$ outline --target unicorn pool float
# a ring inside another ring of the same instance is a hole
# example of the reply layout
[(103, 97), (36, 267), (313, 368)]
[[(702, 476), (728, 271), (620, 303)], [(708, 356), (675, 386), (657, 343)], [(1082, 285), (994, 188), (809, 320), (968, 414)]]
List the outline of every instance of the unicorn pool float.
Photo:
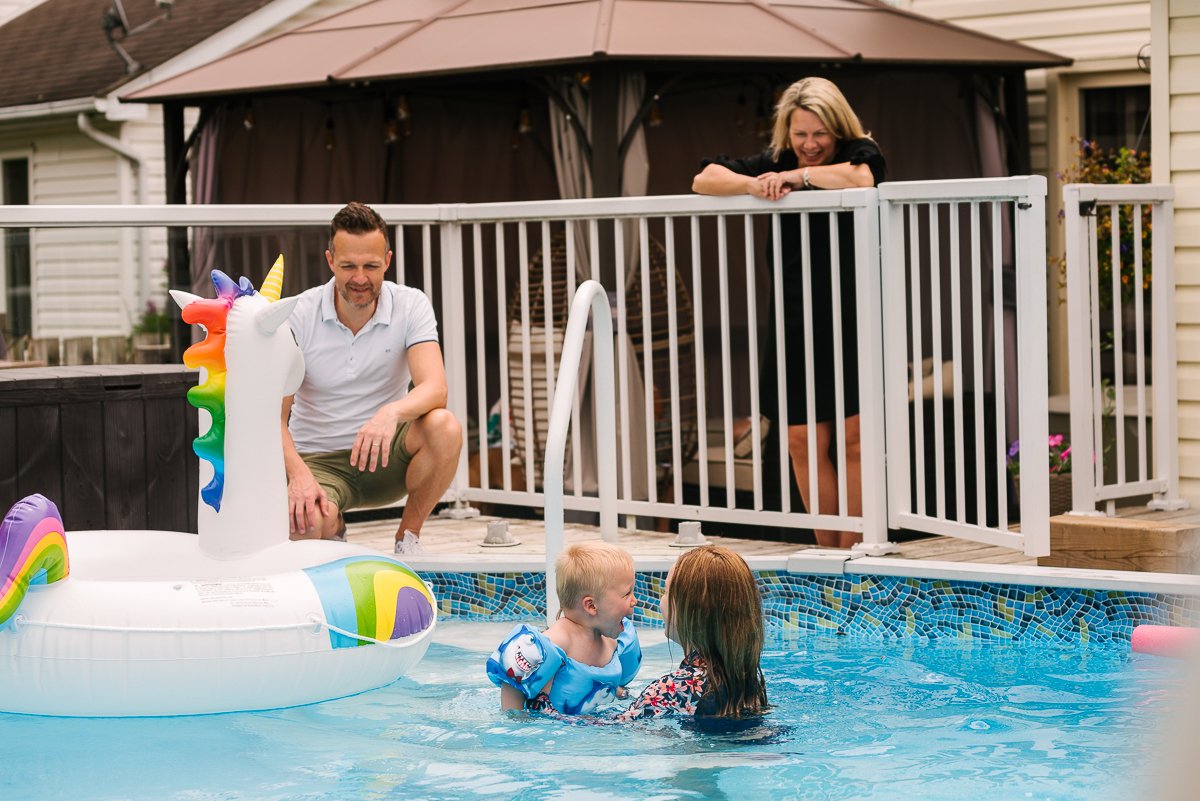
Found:
[(246, 278), (237, 283), (214, 269), (215, 300), (172, 290), (185, 322), (202, 324), (208, 335), (183, 355), (186, 366), (204, 368), (204, 381), (187, 395), (201, 411), (201, 435), (195, 442), (205, 480), (198, 509), (198, 534), (164, 531), (67, 531), (53, 502), (37, 494), (15, 503), (0, 525), (0, 711), (65, 716), (129, 716), (195, 714), (283, 707), (316, 702), (381, 687), (399, 678), (426, 653), (436, 622), (436, 603), (428, 586), (406, 565), (376, 551), (336, 541), (290, 541), (278, 400), (296, 390), (304, 376), (303, 358), (286, 322), (297, 298), (279, 299), (284, 268), (281, 256), (257, 293)]

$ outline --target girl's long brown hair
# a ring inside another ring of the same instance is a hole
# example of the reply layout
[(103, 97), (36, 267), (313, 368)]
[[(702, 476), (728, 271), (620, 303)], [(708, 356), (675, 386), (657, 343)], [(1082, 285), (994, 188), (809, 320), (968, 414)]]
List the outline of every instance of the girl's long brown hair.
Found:
[(764, 639), (762, 604), (754, 575), (740, 555), (724, 547), (704, 546), (689, 551), (679, 558), (672, 573), (666, 610), (668, 631), (673, 629), (677, 639), (687, 652), (697, 651), (708, 664), (708, 687), (696, 714), (729, 717), (761, 714), (768, 704), (760, 662)]

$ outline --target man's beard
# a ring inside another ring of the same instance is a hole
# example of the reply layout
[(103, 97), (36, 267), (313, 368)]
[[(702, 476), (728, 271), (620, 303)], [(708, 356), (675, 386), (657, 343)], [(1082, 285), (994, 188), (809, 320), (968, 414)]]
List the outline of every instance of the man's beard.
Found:
[(373, 305), (379, 297), (379, 291), (372, 286), (366, 290), (369, 294), (369, 298), (365, 302), (359, 303), (351, 299), (351, 294), (349, 286), (344, 286), (339, 289), (339, 293), (345, 302), (353, 308), (358, 309), (364, 309)]

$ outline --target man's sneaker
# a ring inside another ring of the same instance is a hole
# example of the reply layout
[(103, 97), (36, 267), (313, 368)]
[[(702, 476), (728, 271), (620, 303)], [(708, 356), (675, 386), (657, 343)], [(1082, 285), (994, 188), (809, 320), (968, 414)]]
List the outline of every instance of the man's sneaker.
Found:
[(425, 555), (425, 550), (418, 536), (412, 532), (406, 530), (403, 539), (396, 542), (394, 551), (395, 555), (408, 556), (416, 556)]

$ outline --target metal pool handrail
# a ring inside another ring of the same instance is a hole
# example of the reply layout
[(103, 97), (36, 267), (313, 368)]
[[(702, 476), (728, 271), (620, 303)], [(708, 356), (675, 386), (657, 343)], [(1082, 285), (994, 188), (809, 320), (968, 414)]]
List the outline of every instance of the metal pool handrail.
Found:
[(600, 507), (600, 528), (605, 542), (617, 542), (615, 394), (613, 376), (613, 342), (612, 313), (604, 286), (593, 280), (581, 283), (575, 294), (567, 323), (558, 375), (554, 385), (543, 472), (544, 516), (546, 543), (546, 604), (548, 625), (558, 617), (559, 605), (555, 590), (556, 580), (555, 562), (563, 546), (564, 511), (563, 496), (563, 471), (566, 439), (579, 379), (579, 366), (590, 308), (593, 321), (593, 358), (596, 393), (598, 484)]

